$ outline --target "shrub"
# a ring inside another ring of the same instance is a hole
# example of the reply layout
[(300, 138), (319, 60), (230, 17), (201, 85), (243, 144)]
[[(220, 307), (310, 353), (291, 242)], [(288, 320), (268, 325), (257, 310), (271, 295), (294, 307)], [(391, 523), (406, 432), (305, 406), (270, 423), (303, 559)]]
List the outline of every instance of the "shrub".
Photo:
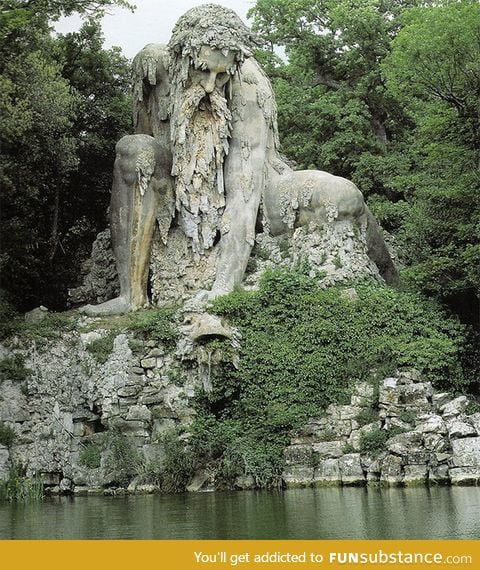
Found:
[(118, 333), (119, 332), (113, 331), (109, 331), (106, 335), (92, 341), (86, 348), (87, 351), (91, 353), (98, 363), (103, 364), (107, 361), (109, 357), (113, 350), (114, 340)]
[(179, 438), (180, 432), (174, 429), (166, 433), (163, 437), (162, 442), (164, 446), (165, 454), (165, 458), (157, 472), (157, 482), (163, 492), (170, 493), (184, 492), (186, 486), (194, 475), (196, 467), (191, 448), (183, 441)]
[(414, 411), (410, 410), (402, 410), (399, 414), (398, 416), (400, 420), (409, 424), (415, 421), (416, 417), (416, 415)]
[(342, 450), (344, 454), (356, 453), (357, 450), (355, 448), (352, 444), (348, 443), (346, 443), (343, 448)]
[[(216, 465), (220, 477), (230, 484), (237, 474), (252, 474), (263, 486), (274, 485), (283, 462), (283, 446), (288, 442), (290, 431), (304, 424), (309, 417), (318, 417), (329, 403), (348, 403), (352, 384), (358, 380), (377, 381), (398, 369), (417, 368), (429, 380), (442, 389), (465, 386), (465, 377), (460, 362), (465, 346), (464, 327), (445, 315), (436, 304), (418, 295), (391, 289), (377, 284), (355, 283), (358, 299), (352, 302), (342, 295), (343, 286), (322, 290), (308, 275), (307, 268), (300, 267), (295, 270), (278, 269), (265, 271), (258, 291), (237, 291), (212, 301), (210, 310), (229, 319), (240, 330), (242, 337), (238, 370), (225, 362), (213, 379), (213, 392), (197, 396), (197, 417), (191, 429), (195, 461), (204, 456)], [(377, 419), (374, 401), (370, 409), (364, 412), (364, 422)], [(367, 439), (367, 447), (376, 443)], [(376, 438), (386, 437), (382, 431)]]
[(15, 333), (22, 338), (30, 340), (42, 341), (59, 338), (62, 333), (73, 330), (75, 325), (75, 321), (71, 313), (66, 312), (64, 313), (47, 313), (41, 321), (34, 322), (18, 321), (16, 326)]
[(378, 409), (370, 406), (362, 408), (355, 418), (359, 425), (362, 426), (378, 421), (379, 416), (378, 415)]
[(117, 431), (105, 432), (104, 444), (106, 451), (105, 464), (105, 468), (108, 473), (113, 476), (114, 482), (121, 486), (127, 486), (133, 478), (141, 472), (142, 466), (142, 460), (135, 447), (126, 435)]
[(360, 443), (360, 452), (368, 455), (374, 458), (378, 456), (385, 448), (385, 444), (391, 435), (385, 430), (379, 429), (381, 428), (377, 428), (369, 432), (361, 434)]
[(9, 426), (2, 422), (0, 422), (0, 445), (10, 448), (15, 440), (15, 433), (13, 429)]
[(465, 414), (470, 415), (472, 415), (480, 412), (480, 402), (471, 400), (473, 401), (470, 401), (465, 410)]
[(101, 452), (100, 447), (94, 444), (89, 444), (80, 451), (79, 463), (90, 469), (99, 468), (101, 463)]
[(12, 502), (21, 502), (25, 503), (39, 501), (43, 498), (43, 484), (41, 479), (37, 477), (29, 478), (25, 477), (25, 471), (20, 465), (13, 465), (9, 471), (9, 478), (4, 482), (0, 482), (0, 500)]
[(157, 309), (144, 311), (139, 311), (131, 314), (126, 325), (126, 329), (142, 336), (143, 338), (160, 342), (168, 346), (173, 346), (177, 337), (177, 333), (175, 325), (175, 314), (176, 312), (174, 308), (161, 308)]
[(15, 354), (14, 356), (5, 358), (0, 361), (0, 383), (4, 381), (9, 380), (14, 383), (20, 383), (26, 381), (30, 373), (30, 372), (25, 366), (25, 361), (23, 356), (19, 354)]

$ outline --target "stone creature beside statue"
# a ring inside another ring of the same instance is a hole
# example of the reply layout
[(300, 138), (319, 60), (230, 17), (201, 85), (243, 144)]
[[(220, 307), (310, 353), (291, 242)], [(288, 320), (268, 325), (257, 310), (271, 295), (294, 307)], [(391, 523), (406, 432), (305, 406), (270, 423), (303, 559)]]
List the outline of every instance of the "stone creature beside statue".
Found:
[(366, 252), (386, 282), (395, 283), (397, 274), (378, 225), (365, 204), (362, 194), (352, 182), (321, 171), (294, 171), (279, 155), (276, 106), (271, 83), (252, 54), (255, 37), (232, 10), (208, 3), (192, 9), (177, 21), (169, 45), (149, 44), (133, 60), (135, 134), (123, 138), (117, 143), (110, 211), (112, 244), (120, 283), (120, 296), (98, 305), (87, 305), (82, 309), (90, 316), (118, 314), (138, 309), (148, 304), (147, 289), (150, 271), (154, 302), (172, 301), (176, 295), (204, 300), (230, 292), (242, 282), (257, 235), (262, 232), (271, 236), (290, 235), (300, 226), (307, 231), (320, 231), (323, 226), (348, 222), (364, 240)]

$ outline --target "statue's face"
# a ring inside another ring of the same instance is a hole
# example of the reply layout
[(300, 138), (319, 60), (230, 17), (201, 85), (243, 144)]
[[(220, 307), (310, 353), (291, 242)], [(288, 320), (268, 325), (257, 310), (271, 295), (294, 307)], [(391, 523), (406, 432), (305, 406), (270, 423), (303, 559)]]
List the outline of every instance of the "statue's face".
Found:
[(235, 53), (229, 49), (226, 55), (217, 49), (207, 46), (202, 46), (197, 59), (196, 68), (190, 69), (190, 78), (192, 85), (201, 85), (208, 94), (213, 92), (215, 88), (220, 89), (227, 83), (231, 76), (228, 72), (235, 64)]

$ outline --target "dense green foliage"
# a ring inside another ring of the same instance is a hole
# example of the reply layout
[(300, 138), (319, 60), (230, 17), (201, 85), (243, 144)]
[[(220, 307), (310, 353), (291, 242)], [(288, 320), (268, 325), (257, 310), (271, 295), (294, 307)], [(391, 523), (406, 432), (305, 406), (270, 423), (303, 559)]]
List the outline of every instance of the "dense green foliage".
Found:
[(87, 345), (86, 350), (91, 354), (92, 354), (98, 363), (103, 364), (107, 361), (109, 357), (113, 350), (114, 340), (118, 333), (111, 331), (105, 335), (101, 337), (94, 340)]
[(43, 498), (43, 484), (40, 478), (36, 477), (32, 478), (26, 477), (24, 469), (20, 465), (15, 465), (10, 468), (7, 481), (0, 481), (0, 501), (16, 502), (21, 503), (29, 503), (39, 501)]
[(105, 470), (114, 478), (114, 482), (121, 486), (126, 486), (139, 472), (141, 465), (141, 459), (136, 449), (127, 436), (119, 431), (110, 431), (105, 433), (104, 448), (106, 449), (105, 466)]
[[(342, 287), (321, 289), (318, 283), (300, 268), (296, 271), (278, 270), (266, 272), (258, 292), (238, 292), (216, 299), (211, 307), (213, 311), (228, 318), (241, 331), (242, 339), (238, 369), (225, 358), (225, 364), (212, 372), (213, 392), (198, 395), (198, 415), (189, 431), (193, 434), (188, 448), (196, 466), (215, 465), (219, 479), (228, 485), (239, 475), (252, 475), (257, 485), (267, 486), (278, 482), (282, 465), (282, 453), (292, 429), (301, 425), (310, 417), (319, 417), (331, 402), (348, 402), (353, 383), (357, 380), (374, 381), (398, 369), (417, 368), (440, 389), (467, 389), (469, 380), (460, 364), (465, 348), (464, 327), (444, 314), (435, 303), (415, 294), (369, 284), (355, 284), (359, 299), (353, 301), (342, 295)], [(233, 350), (227, 341), (223, 346), (227, 354)], [(219, 341), (215, 340), (210, 350), (219, 350)]]
[(30, 372), (25, 366), (24, 358), (19, 354), (15, 354), (14, 356), (5, 358), (0, 361), (0, 384), (4, 381), (10, 381), (13, 383), (21, 383), (28, 379)]
[(138, 311), (129, 315), (126, 329), (133, 332), (136, 335), (147, 340), (152, 340), (170, 347), (174, 345), (178, 334), (175, 326), (176, 314), (176, 308), (164, 307), (152, 310)]
[(369, 432), (362, 433), (360, 440), (360, 449), (361, 453), (366, 454), (373, 458), (377, 457), (381, 452), (385, 450), (385, 444), (390, 436), (389, 432), (383, 429), (377, 428)]
[[(117, 49), (102, 50), (102, 37), (98, 21), (103, 8), (116, 4), (127, 5), (124, 1), (108, 0), (75, 2), (47, 0), (6, 0), (0, 11), (0, 104), (1, 127), (0, 136), (0, 183), (2, 190), (0, 237), (2, 248), (0, 259), (1, 288), (8, 291), (20, 310), (42, 303), (52, 308), (64, 308), (68, 286), (75, 284), (80, 264), (89, 251), (95, 234), (106, 225), (104, 217), (108, 201), (115, 142), (131, 129), (128, 96), (128, 65)], [(50, 35), (50, 22), (59, 16), (78, 11), (84, 16), (95, 14), (78, 33), (55, 38)]]
[(99, 468), (101, 464), (101, 450), (99, 446), (94, 444), (89, 444), (82, 448), (80, 452), (79, 459), (79, 464), (91, 469)]
[(13, 443), (15, 439), (15, 434), (14, 429), (2, 422), (0, 422), (0, 445), (2, 445), (9, 448)]
[[(439, 2), (411, 0), (258, 0), (252, 11), (256, 28), (268, 49), (259, 56), (267, 63), (277, 97), (280, 136), (285, 153), (303, 168), (321, 168), (352, 179), (367, 197), (372, 210), (386, 228), (395, 233), (408, 266), (404, 274), (411, 285), (449, 304), (465, 321), (479, 325), (480, 244), (479, 167), (480, 162), (478, 101), (480, 97), (480, 5), (474, 0), (446, 0)], [(271, 50), (275, 44), (283, 46), (288, 57), (288, 63), (281, 62)]]
[(150, 340), (169, 349), (173, 347), (178, 334), (175, 324), (176, 318), (176, 312), (174, 308), (162, 307), (163, 308), (136, 311), (116, 319), (109, 319), (102, 323), (96, 322), (94, 326), (96, 329), (106, 327), (107, 333), (103, 336), (90, 342), (87, 347), (87, 351), (91, 353), (100, 364), (104, 364), (113, 350), (114, 339), (118, 334), (125, 333), (129, 334), (129, 344), (132, 351), (136, 350), (136, 341), (143, 347), (143, 340)]

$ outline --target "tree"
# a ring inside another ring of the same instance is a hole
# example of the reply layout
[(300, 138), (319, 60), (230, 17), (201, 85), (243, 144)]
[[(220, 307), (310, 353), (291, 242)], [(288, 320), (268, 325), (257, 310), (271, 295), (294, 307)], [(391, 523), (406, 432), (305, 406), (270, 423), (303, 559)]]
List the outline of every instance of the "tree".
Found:
[[(74, 260), (85, 234), (78, 230), (78, 222), (71, 220), (85, 212), (84, 203), (98, 206), (97, 188), (104, 197), (106, 193), (106, 174), (96, 173), (97, 181), (90, 171), (83, 180), (81, 169), (88, 163), (98, 162), (111, 171), (114, 140), (127, 126), (125, 62), (117, 51), (111, 50), (102, 55), (100, 30), (97, 23), (91, 21), (83, 33), (84, 45), (78, 45), (85, 67), (83, 82), (73, 77), (72, 50), (67, 49), (68, 42), (75, 43), (74, 39), (55, 39), (50, 36), (50, 21), (78, 10), (83, 16), (94, 11), (98, 16), (109, 6), (117, 5), (128, 6), (125, 1), (103, 0), (95, 2), (82, 2), (46, 0), (8, 0), (2, 4), (0, 15), (1, 34), (0, 39), (0, 113), (2, 120), (0, 139), (0, 182), (2, 187), (0, 241), (2, 251), (0, 259), (1, 288), (12, 294), (20, 309), (27, 309), (42, 302), (54, 308), (62, 307), (68, 284), (74, 279), (80, 263)], [(87, 102), (98, 111), (89, 131), (86, 122)], [(94, 93), (91, 88), (102, 73), (102, 80)], [(111, 159), (106, 161), (106, 147), (110, 145)], [(85, 63), (88, 57), (92, 59), (90, 67)], [(84, 78), (91, 73), (90, 84)], [(97, 153), (93, 150), (96, 135)], [(92, 129), (95, 119), (97, 132)], [(98, 95), (94, 102), (91, 95)]]
[[(284, 136), (285, 151), (305, 167), (310, 165), (329, 169), (335, 173), (353, 178), (362, 154), (382, 155), (392, 138), (394, 125), (404, 118), (386, 92), (380, 65), (389, 52), (390, 40), (398, 33), (400, 12), (407, 6), (416, 5), (419, 1), (411, 0), (400, 3), (394, 0), (259, 0), (251, 12), (255, 19), (255, 28), (270, 50), (274, 44), (284, 46), (290, 62), (280, 70), (283, 80), (276, 81), (280, 128)], [(293, 102), (299, 90), (302, 94), (302, 114), (293, 111)], [(305, 147), (299, 139), (307, 139), (311, 142)]]
[(457, 310), (478, 321), (478, 301), (480, 297), (479, 269), (480, 265), (480, 116), (480, 4), (469, 0), (449, 2), (443, 6), (425, 7), (409, 11), (404, 16), (405, 25), (393, 43), (391, 55), (385, 60), (384, 69), (389, 89), (407, 111), (414, 125), (409, 138), (409, 155), (413, 167), (410, 173), (413, 190), (411, 198), (412, 210), (404, 226), (404, 238), (411, 266), (406, 274), (422, 289), (450, 302)]

